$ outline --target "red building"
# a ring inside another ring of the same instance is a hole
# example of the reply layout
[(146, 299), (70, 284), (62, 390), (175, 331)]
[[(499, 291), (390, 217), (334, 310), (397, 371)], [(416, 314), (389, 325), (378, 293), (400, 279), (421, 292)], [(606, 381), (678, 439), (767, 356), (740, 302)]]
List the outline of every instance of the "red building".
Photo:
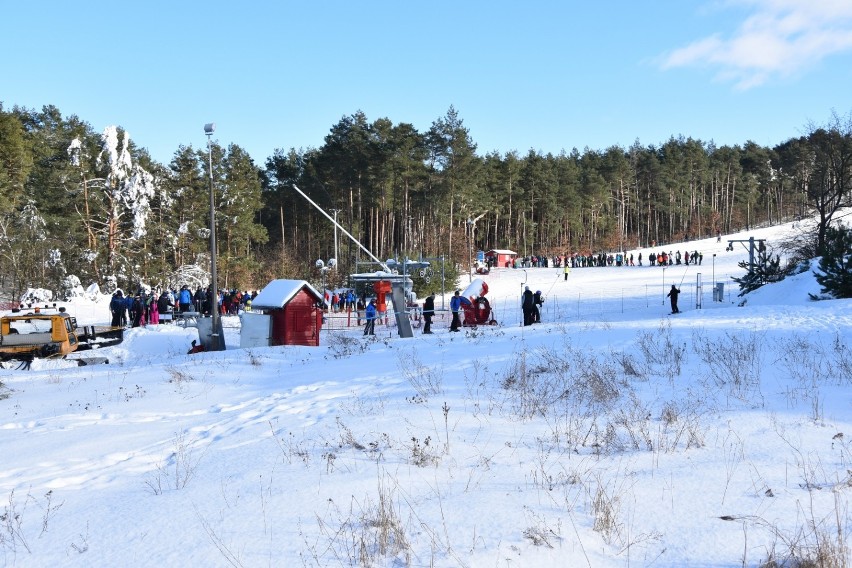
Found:
[(517, 256), (517, 253), (513, 251), (505, 249), (492, 249), (485, 253), (486, 259), (491, 259), (491, 266), (503, 268), (511, 267), (514, 260)]
[(252, 311), (262, 310), (270, 319), (269, 345), (291, 345), (318, 346), (322, 321), (322, 295), (305, 281), (278, 279), (270, 282), (252, 301)]

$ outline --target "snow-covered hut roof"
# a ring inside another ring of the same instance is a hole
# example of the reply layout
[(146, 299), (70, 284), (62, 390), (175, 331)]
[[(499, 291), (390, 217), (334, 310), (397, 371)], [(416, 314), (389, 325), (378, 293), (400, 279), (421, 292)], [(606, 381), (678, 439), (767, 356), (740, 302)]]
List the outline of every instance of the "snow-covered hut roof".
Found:
[(506, 249), (491, 249), (493, 250), (489, 250), (486, 254), (492, 253), (506, 255), (517, 255), (517, 253), (513, 251)]
[(317, 301), (322, 301), (322, 295), (307, 282), (303, 280), (277, 279), (268, 283), (252, 301), (252, 309), (274, 309), (284, 307), (300, 290), (305, 289), (316, 298)]

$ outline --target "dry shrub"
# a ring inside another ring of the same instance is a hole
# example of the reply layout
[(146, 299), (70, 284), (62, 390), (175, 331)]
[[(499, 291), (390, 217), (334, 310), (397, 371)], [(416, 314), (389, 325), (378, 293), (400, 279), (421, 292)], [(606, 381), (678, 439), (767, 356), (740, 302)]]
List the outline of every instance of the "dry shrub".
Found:
[(439, 367), (429, 366), (422, 363), (418, 356), (416, 351), (412, 350), (408, 355), (399, 355), (398, 367), (402, 375), (411, 385), (422, 399), (426, 402), (432, 396), (438, 395), (443, 393), (443, 371)]
[(362, 503), (353, 497), (346, 513), (341, 512), (334, 503), (330, 503), (330, 508), (325, 518), (316, 515), (320, 536), (314, 544), (306, 542), (308, 554), (317, 566), (333, 565), (367, 567), (382, 565), (410, 565), (412, 553), (406, 526), (401, 517), (399, 506), (389, 480), (380, 477), (376, 498), (367, 496)]
[(852, 563), (847, 537), (849, 528), (848, 523), (848, 511), (840, 493), (835, 493), (835, 510), (824, 518), (815, 518), (812, 513), (803, 513), (800, 524), (794, 530), (783, 530), (759, 517), (729, 518), (724, 520), (740, 520), (746, 524), (768, 530), (775, 539), (765, 559), (758, 565), (763, 568), (849, 568)]
[(763, 397), (760, 389), (762, 358), (762, 337), (755, 333), (740, 335), (728, 333), (713, 340), (701, 331), (693, 333), (694, 350), (705, 364), (711, 379), (715, 382), (717, 387), (724, 388), (730, 396), (751, 404), (762, 404)]

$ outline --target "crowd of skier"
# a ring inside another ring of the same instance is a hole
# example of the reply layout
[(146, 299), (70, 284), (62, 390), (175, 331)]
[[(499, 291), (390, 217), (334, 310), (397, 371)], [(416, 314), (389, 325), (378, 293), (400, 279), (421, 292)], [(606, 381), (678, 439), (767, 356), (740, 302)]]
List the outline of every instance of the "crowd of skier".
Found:
[[(205, 289), (200, 286), (194, 293), (185, 285), (178, 290), (167, 290), (147, 292), (141, 289), (134, 295), (126, 294), (120, 289), (115, 291), (110, 302), (111, 325), (115, 327), (140, 327), (148, 324), (156, 325), (164, 321), (171, 321), (175, 314), (196, 313), (206, 317), (213, 313), (213, 300), (215, 296), (209, 287)], [(219, 290), (216, 308), (221, 315), (235, 315), (244, 311), (251, 311), (251, 302), (257, 295), (257, 291)]]
[[(643, 260), (647, 260), (649, 266), (665, 266), (687, 264), (693, 264), (700, 265), (703, 259), (703, 254), (696, 250), (691, 252), (678, 250), (673, 252), (669, 251), (652, 252), (644, 259), (641, 252), (636, 255), (632, 253), (589, 253), (585, 254), (577, 253), (551, 256), (537, 255), (517, 257), (506, 263), (508, 268), (527, 268), (568, 267), (572, 268), (601, 267), (643, 266)], [(494, 257), (486, 257), (486, 264), (489, 269), (497, 266)]]

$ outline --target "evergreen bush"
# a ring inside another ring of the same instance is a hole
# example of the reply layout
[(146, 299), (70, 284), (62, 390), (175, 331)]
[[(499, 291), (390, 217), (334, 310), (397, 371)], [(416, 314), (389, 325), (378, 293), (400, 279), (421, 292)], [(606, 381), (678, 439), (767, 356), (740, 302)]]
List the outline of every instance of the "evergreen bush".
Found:
[[(751, 271), (741, 278), (733, 278), (733, 280), (739, 284), (740, 290), (738, 296), (742, 296), (759, 288), (765, 284), (783, 280), (788, 275), (788, 270), (781, 267), (780, 258), (780, 254), (774, 257), (766, 250), (758, 251), (758, 253)], [(745, 260), (738, 263), (739, 268), (750, 269), (749, 264)]]
[(823, 292), (831, 295), (836, 298), (852, 298), (852, 231), (848, 226), (840, 225), (836, 227), (832, 226), (827, 228), (825, 243), (819, 263), (819, 272), (814, 272), (816, 279), (821, 286)]

